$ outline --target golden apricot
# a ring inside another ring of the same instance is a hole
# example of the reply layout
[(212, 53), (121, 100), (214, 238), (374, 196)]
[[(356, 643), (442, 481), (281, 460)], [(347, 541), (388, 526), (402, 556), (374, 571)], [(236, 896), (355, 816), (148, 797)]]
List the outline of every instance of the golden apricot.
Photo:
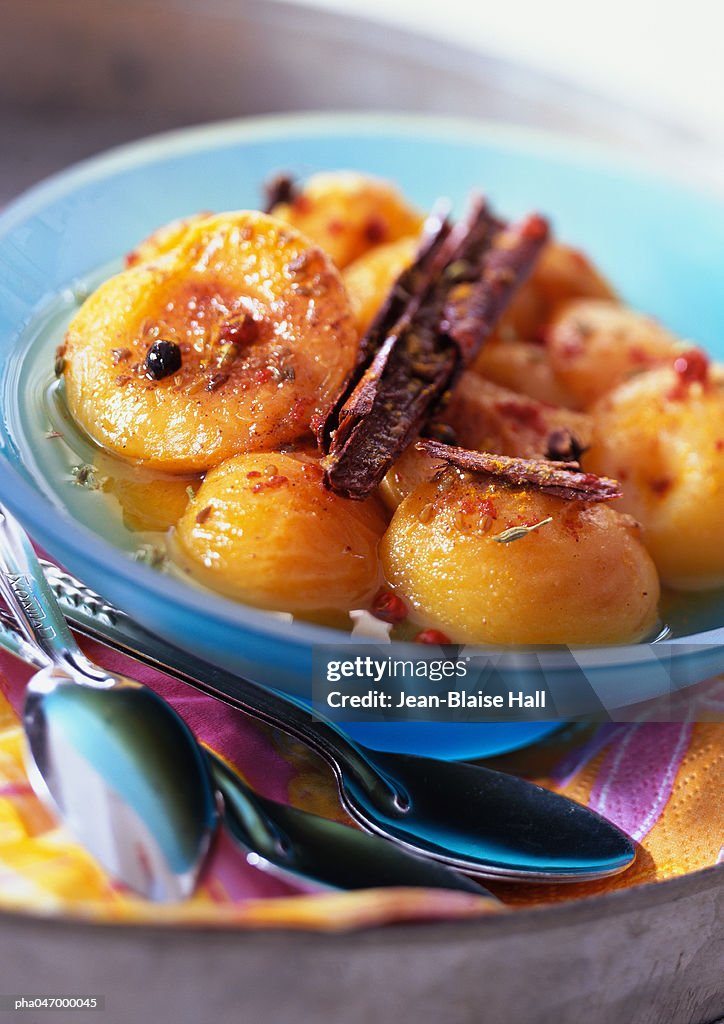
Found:
[(174, 526), (184, 512), (189, 501), (189, 494), (200, 485), (199, 477), (163, 474), (126, 461), (99, 450), (94, 457), (94, 467), (102, 490), (115, 498), (121, 508), (124, 525), (132, 531), (151, 531), (164, 533)]
[(339, 268), (343, 268), (369, 250), (384, 243), (394, 242), (406, 236), (419, 234), (424, 218), (407, 203), (397, 189), (387, 181), (350, 171), (318, 173), (309, 178), (296, 198), (290, 203), (278, 203), (271, 211), (274, 216), (292, 225), (323, 249)]
[(166, 254), (176, 247), (184, 238), (187, 232), (201, 221), (210, 217), (211, 213), (201, 213), (177, 219), (159, 227), (144, 239), (130, 252), (126, 255), (125, 262), (126, 268), (142, 263), (151, 262)]
[[(594, 427), (592, 447), (583, 460), (587, 469), (619, 478), (625, 494), (620, 506), (641, 521), (644, 542), (652, 555), (664, 583), (680, 589), (702, 589), (724, 585), (724, 545), (721, 534), (724, 523), (724, 369), (706, 368), (705, 358), (695, 350), (676, 359), (681, 373), (670, 367), (654, 369), (638, 375), (609, 393), (593, 407)], [(688, 369), (694, 366), (694, 373), (687, 381)]]
[(520, 287), (489, 341), (484, 345), (473, 366), (474, 370), (489, 380), (542, 401), (574, 408), (581, 408), (581, 403), (558, 376), (543, 342), (549, 324), (559, 309), (566, 303), (579, 298), (601, 299), (614, 303), (617, 298), (611, 287), (586, 256), (576, 249), (553, 240), (543, 250), (528, 280)]
[[(412, 605), (421, 621), (440, 629), (455, 641), (495, 644), (611, 644), (637, 641), (649, 634), (656, 622), (659, 585), (654, 564), (640, 540), (636, 522), (605, 505), (567, 501), (535, 491), (511, 488), (494, 481), (470, 480), (452, 473), (454, 479), (421, 484), (397, 509), (381, 544), (381, 557), (386, 578), (395, 591)], [(515, 526), (537, 527), (518, 538), (504, 543), (504, 532)]]
[(539, 340), (539, 334), (560, 307), (567, 302), (579, 298), (594, 298), (615, 301), (616, 297), (611, 287), (589, 259), (577, 249), (557, 241), (551, 241), (544, 248), (527, 281), (518, 289), (500, 323), (497, 333), (502, 340)]
[(285, 454), (265, 452), (236, 456), (211, 471), (182, 517), (172, 537), (171, 549), (177, 562), (208, 587), (260, 608), (301, 613), (315, 612), (326, 609), (349, 610), (367, 605), (378, 585), (377, 545), (385, 527), (385, 517), (378, 499), (357, 502), (342, 498), (324, 488), (320, 466)]
[[(98, 444), (125, 458), (175, 473), (201, 472), (238, 452), (275, 448), (298, 439), (324, 411), (354, 363), (358, 339), (341, 277), (325, 255), (292, 228), (261, 213), (243, 211), (199, 219), (187, 227), (177, 245), (153, 262), (137, 264), (104, 283), (80, 308), (66, 333), (64, 378), (68, 404), (76, 420)], [(148, 362), (165, 342), (180, 360), (160, 380), (153, 377)]]
[(563, 306), (546, 331), (546, 346), (551, 366), (559, 381), (582, 407), (586, 407), (632, 375), (671, 359), (680, 344), (675, 337), (652, 318), (610, 301), (585, 299), (573, 301)]
[(399, 275), (412, 263), (420, 241), (417, 236), (408, 236), (393, 242), (373, 248), (348, 265), (342, 275), (356, 321), (358, 331), (361, 336), (367, 329), (386, 298)]
[(537, 342), (512, 339), (503, 341), (500, 330), (481, 349), (472, 367), (475, 372), (487, 380), (540, 401), (553, 405), (575, 408), (576, 402), (573, 396), (556, 376), (545, 346)]

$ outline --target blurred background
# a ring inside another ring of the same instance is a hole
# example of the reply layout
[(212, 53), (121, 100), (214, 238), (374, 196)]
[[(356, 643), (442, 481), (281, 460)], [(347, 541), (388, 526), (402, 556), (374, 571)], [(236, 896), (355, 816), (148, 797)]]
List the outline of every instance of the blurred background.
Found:
[(276, 0), (125, 0), (121, 5), (84, 0), (5, 0), (0, 38), (0, 203), (53, 170), (108, 147), (155, 131), (222, 118), (279, 111), (321, 109), (380, 109), (472, 115), (605, 141), (661, 165), (662, 171), (680, 173), (724, 189), (724, 71), (720, 55), (724, 24), (722, 0), (608, 0), (604, 6), (570, 0), (444, 1), (394, 0), (310, 0), (305, 4)]

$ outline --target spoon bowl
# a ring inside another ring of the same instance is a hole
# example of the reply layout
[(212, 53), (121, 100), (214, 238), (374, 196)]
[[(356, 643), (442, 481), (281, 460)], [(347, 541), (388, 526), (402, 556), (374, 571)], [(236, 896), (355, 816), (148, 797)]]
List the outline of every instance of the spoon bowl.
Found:
[(26, 739), (26, 765), (33, 788), (110, 875), (150, 900), (171, 901), (188, 897), (194, 889), (199, 868), (207, 849), (215, 814), (208, 785), (193, 782), (206, 777), (205, 763), (192, 735), (180, 727), (176, 713), (149, 689), (119, 676), (108, 680), (109, 685), (79, 685), (77, 679), (50, 666), (34, 675), (28, 685), (23, 716)]
[(481, 878), (538, 881), (576, 882), (609, 876), (628, 868), (635, 858), (635, 845), (620, 829), (585, 806), (520, 778), (477, 765), (373, 750), (351, 739), (333, 722), (322, 717), (297, 698), (286, 696), (210, 664), (152, 634), (64, 571), (45, 562), (47, 577), (67, 617), (78, 630), (165, 672), (285, 732), (318, 752), (334, 771), (343, 806), (361, 826), (409, 850)]
[(109, 673), (88, 660), (76, 643), (28, 539), (19, 524), (0, 505), (0, 588), (35, 654), (34, 662), (44, 664), (28, 685), (23, 717), (29, 778), (34, 789), (90, 853), (115, 878), (150, 900), (167, 901), (181, 900), (191, 895), (217, 823), (216, 799), (205, 757), (185, 723), (168, 704), (143, 684)]

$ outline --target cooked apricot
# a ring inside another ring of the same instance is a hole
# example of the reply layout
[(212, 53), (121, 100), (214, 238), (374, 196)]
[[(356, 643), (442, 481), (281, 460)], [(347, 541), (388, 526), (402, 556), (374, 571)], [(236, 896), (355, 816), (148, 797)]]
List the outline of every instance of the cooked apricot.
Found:
[[(635, 521), (605, 505), (570, 502), (532, 490), (520, 490), (489, 481), (465, 479), (453, 474), (455, 479), (421, 484), (398, 508), (380, 546), (385, 578), (426, 623), (441, 629), (454, 640), (498, 644), (610, 644), (636, 641), (647, 635), (656, 622), (659, 585), (655, 567), (641, 541)], [(519, 526), (535, 528), (506, 542), (506, 531)]]
[(487, 379), (545, 402), (570, 407), (580, 407), (581, 403), (558, 376), (543, 342), (548, 325), (564, 304), (578, 298), (602, 299), (614, 303), (616, 298), (612, 288), (587, 257), (578, 250), (553, 240), (544, 249), (530, 277), (517, 292), (489, 342), (481, 350), (473, 368)]
[(210, 213), (201, 213), (177, 219), (159, 227), (144, 239), (130, 252), (126, 255), (125, 262), (127, 267), (133, 266), (139, 263), (151, 262), (168, 253), (182, 241), (187, 232), (202, 220), (209, 217)]
[(121, 508), (124, 523), (130, 530), (164, 532), (174, 526), (185, 510), (189, 500), (190, 491), (196, 489), (200, 482), (198, 477), (163, 474), (146, 469), (99, 451), (94, 458), (94, 465), (102, 483), (102, 490), (116, 498)]
[(668, 360), (680, 344), (675, 337), (652, 318), (610, 301), (584, 299), (565, 304), (546, 331), (546, 347), (552, 368), (558, 379), (580, 406), (586, 407), (617, 385), (637, 373)]
[(314, 175), (307, 180), (298, 196), (290, 203), (277, 204), (272, 211), (273, 215), (291, 224), (323, 249), (339, 268), (343, 268), (372, 248), (418, 233), (423, 223), (421, 215), (409, 206), (397, 189), (388, 182), (354, 172), (326, 172)]
[(375, 498), (359, 503), (337, 496), (324, 488), (320, 466), (284, 454), (267, 452), (235, 456), (210, 472), (180, 521), (171, 542), (176, 559), (203, 584), (260, 608), (304, 613), (330, 609), (351, 609), (366, 605), (378, 586), (377, 545), (386, 525), (382, 507)]
[(664, 583), (683, 589), (701, 589), (724, 584), (724, 545), (721, 534), (724, 523), (724, 370), (706, 367), (705, 356), (696, 350), (678, 357), (674, 366), (645, 371), (612, 391), (593, 407), (594, 427), (592, 447), (584, 458), (585, 466), (598, 473), (614, 475), (622, 482), (624, 496), (620, 506), (634, 515), (642, 524), (643, 538), (656, 563)]
[[(274, 448), (299, 438), (326, 407), (353, 364), (358, 343), (355, 327), (341, 277), (325, 255), (291, 227), (260, 213), (243, 211), (199, 219), (185, 229), (178, 244), (152, 262), (137, 264), (107, 281), (81, 307), (68, 329), (65, 344), (65, 385), (70, 411), (95, 441), (118, 455), (168, 471), (183, 473), (203, 471), (238, 452)], [(175, 358), (151, 362), (161, 348)]]
[(540, 401), (553, 405), (574, 408), (577, 402), (555, 374), (546, 347), (538, 342), (520, 340), (514, 337), (504, 341), (500, 331), (481, 348), (472, 369), (487, 380)]
[(399, 274), (411, 264), (418, 246), (418, 236), (408, 236), (397, 241), (382, 245), (368, 251), (346, 267), (342, 276), (349, 297), (359, 333), (364, 333), (383, 303)]

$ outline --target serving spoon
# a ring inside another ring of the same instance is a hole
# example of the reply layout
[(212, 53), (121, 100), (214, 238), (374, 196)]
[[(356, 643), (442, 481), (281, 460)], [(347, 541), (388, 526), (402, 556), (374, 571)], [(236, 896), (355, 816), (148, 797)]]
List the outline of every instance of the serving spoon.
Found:
[(23, 714), (26, 762), (32, 787), (84, 846), (110, 874), (146, 898), (158, 901), (176, 901), (191, 895), (218, 821), (216, 798), (206, 760), (188, 727), (170, 706), (145, 685), (108, 672), (89, 661), (78, 646), (48, 584), (25, 532), (0, 504), (0, 589), (26, 636), (25, 655), (36, 652), (36, 663), (43, 665), (28, 683)]
[(505, 880), (577, 882), (610, 876), (627, 868), (635, 858), (634, 844), (620, 829), (588, 808), (526, 780), (477, 765), (372, 750), (350, 739), (332, 722), (312, 713), (304, 703), (207, 663), (148, 632), (71, 576), (46, 561), (43, 568), (65, 614), (78, 631), (152, 666), (300, 740), (322, 756), (334, 772), (343, 808), (363, 827), (407, 849), (479, 877)]
[[(232, 767), (207, 748), (205, 753), (215, 788), (223, 798), (223, 824), (249, 864), (256, 869), (293, 883), (311, 883), (313, 888), (350, 890), (385, 887), (416, 887), (460, 891), (498, 901), (493, 895), (471, 879), (436, 862), (410, 853), (378, 837), (264, 797), (252, 790)], [(0, 611), (0, 648), (41, 669), (50, 663), (41, 648), (25, 639), (10, 616)]]

